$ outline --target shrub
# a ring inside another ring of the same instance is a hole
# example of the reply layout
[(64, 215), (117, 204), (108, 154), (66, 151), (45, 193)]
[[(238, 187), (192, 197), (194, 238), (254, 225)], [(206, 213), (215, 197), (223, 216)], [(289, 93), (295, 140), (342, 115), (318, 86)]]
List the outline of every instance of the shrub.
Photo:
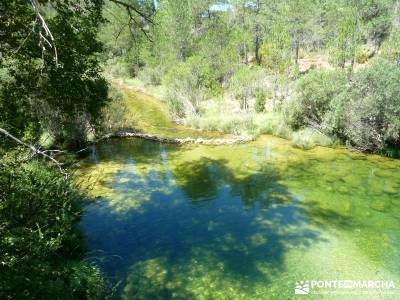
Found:
[(161, 70), (160, 72), (160, 67), (156, 68), (158, 67), (146, 66), (140, 73), (139, 71), (139, 76), (143, 81), (144, 83), (152, 85), (161, 85), (162, 81), (162, 76), (163, 72)]
[(1, 284), (0, 293), (0, 299), (99, 299), (104, 296), (105, 286), (101, 273), (98, 269), (81, 260), (83, 255), (82, 242), (78, 224), (80, 217), (83, 195), (75, 189), (71, 181), (67, 180), (58, 172), (39, 161), (35, 161), (28, 163), (16, 162), (16, 155), (8, 153), (0, 162), (0, 237), (0, 280)]
[(294, 101), (292, 101), (288, 107), (289, 123), (292, 127), (297, 129), (305, 126), (322, 124), (326, 114), (330, 107), (331, 100), (344, 89), (346, 82), (346, 77), (344, 73), (339, 71), (323, 70), (312, 70), (300, 79), (296, 88), (296, 97)]
[(285, 122), (283, 114), (279, 112), (270, 112), (266, 113), (260, 114), (254, 117), (254, 124), (258, 130), (258, 134), (269, 134), (280, 137), (288, 139), (292, 138), (291, 137), (292, 131), (289, 126)]
[(296, 147), (303, 149), (311, 149), (315, 147), (316, 146), (331, 146), (335, 143), (333, 139), (318, 131), (314, 129), (310, 128), (306, 128), (295, 132), (292, 135), (292, 144)]
[(266, 92), (260, 89), (257, 89), (255, 95), (256, 100), (255, 103), (255, 111), (259, 113), (264, 111), (265, 109), (266, 99), (267, 95)]
[(202, 105), (202, 114), (185, 118), (184, 122), (186, 126), (192, 127), (205, 130), (215, 130), (254, 138), (262, 134), (271, 134), (286, 138), (290, 138), (291, 132), (290, 128), (287, 126), (281, 113), (260, 113), (248, 112), (234, 113), (226, 106), (213, 100), (203, 102), (207, 105)]
[(128, 109), (126, 106), (127, 95), (120, 91), (115, 87), (111, 87), (109, 90), (109, 97), (111, 100), (106, 106), (102, 108), (102, 120), (101, 125), (99, 129), (99, 133), (108, 133), (126, 128), (131, 128), (133, 124), (133, 119), (128, 120)]
[(332, 112), (329, 119), (330, 124), (336, 132), (343, 136), (354, 146), (363, 150), (376, 152), (381, 151), (386, 147), (400, 147), (400, 67), (386, 61), (380, 60), (368, 67), (360, 70), (354, 76), (352, 83), (332, 103)]
[(237, 70), (230, 80), (229, 87), (233, 94), (236, 99), (240, 101), (241, 108), (247, 110), (249, 107), (249, 103), (250, 99), (254, 98), (256, 94), (256, 91), (261, 91), (263, 84), (262, 80), (263, 78), (263, 74), (261, 70), (257, 68), (251, 69), (246, 66), (243, 66)]
[(364, 64), (365, 63), (371, 58), (374, 56), (375, 52), (372, 46), (368, 44), (366, 44), (357, 48), (356, 55), (356, 62), (360, 64)]
[(400, 65), (400, 28), (398, 28), (394, 27), (389, 37), (382, 45), (382, 56), (392, 62), (398, 64), (396, 65)]
[(186, 62), (178, 63), (175, 67), (170, 69), (166, 75), (165, 79), (165, 83), (167, 87), (167, 96), (169, 100), (170, 108), (173, 115), (180, 117), (187, 115), (197, 114), (199, 109), (199, 104), (205, 99), (207, 94), (212, 88), (209, 83), (217, 82), (216, 78), (214, 78), (211, 70), (207, 66), (204, 60), (201, 57), (195, 56), (190, 58)]

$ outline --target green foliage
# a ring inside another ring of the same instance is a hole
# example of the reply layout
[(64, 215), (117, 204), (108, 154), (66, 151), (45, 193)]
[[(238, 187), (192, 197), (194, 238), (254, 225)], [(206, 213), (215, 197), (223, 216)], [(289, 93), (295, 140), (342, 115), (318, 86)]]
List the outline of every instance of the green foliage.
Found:
[(266, 100), (267, 95), (266, 92), (260, 89), (256, 89), (255, 96), (256, 99), (255, 104), (255, 111), (259, 113), (264, 112), (265, 108)]
[(267, 39), (263, 45), (261, 52), (262, 58), (262, 63), (266, 68), (270, 69), (273, 73), (280, 74), (288, 73), (289, 68), (291, 65), (292, 58), (291, 53), (291, 39), (288, 31), (283, 24), (277, 23), (272, 28), (270, 33)]
[[(330, 56), (331, 60), (334, 64), (344, 68), (349, 61), (351, 71), (356, 57), (362, 64), (368, 58), (375, 54), (384, 38), (386, 38), (390, 31), (392, 17), (390, 12), (393, 6), (393, 1), (389, 0), (380, 1), (374, 0), (351, 1), (345, 0), (333, 2), (327, 2), (327, 28), (330, 50)], [(359, 48), (364, 42), (369, 42), (373, 47), (372, 53), (365, 55), (361, 55)]]
[(331, 3), (329, 11), (329, 16), (333, 26), (331, 28), (334, 32), (329, 44), (330, 48), (330, 59), (333, 64), (342, 68), (344, 68), (348, 61), (354, 62), (358, 45), (360, 44), (361, 34), (359, 23), (360, 23), (360, 17), (358, 9), (352, 2), (346, 1), (340, 1), (337, 3)]
[[(33, 127), (35, 134), (32, 138), (37, 139), (43, 129), (51, 134), (58, 143), (65, 143), (71, 146), (78, 147), (84, 142), (87, 132), (95, 127), (102, 107), (107, 102), (107, 85), (105, 80), (100, 74), (100, 69), (97, 56), (102, 50), (101, 44), (96, 39), (98, 25), (103, 21), (101, 14), (102, 2), (95, 0), (80, 2), (76, 5), (64, 0), (48, 1), (39, 1), (38, 11), (43, 15), (54, 38), (54, 43), (48, 35), (48, 43), (39, 37), (39, 31), (45, 36), (41, 23), (36, 20), (35, 12), (30, 1), (2, 1), (0, 5), (0, 15), (5, 16), (0, 23), (2, 41), (0, 48), (2, 55), (0, 62), (0, 109), (0, 124), (9, 128), (11, 132), (18, 136), (22, 136), (29, 127)], [(41, 39), (41, 47), (37, 45)]]
[(127, 97), (124, 93), (120, 91), (115, 87), (111, 87), (109, 90), (109, 97), (111, 100), (102, 110), (102, 119), (99, 131), (105, 133), (115, 132), (119, 130), (130, 128), (132, 127), (133, 120), (128, 119), (129, 112), (126, 103)]
[(169, 70), (165, 78), (165, 83), (167, 87), (168, 98), (171, 103), (171, 109), (173, 114), (179, 117), (192, 114), (197, 114), (198, 112), (200, 102), (208, 95), (218, 93), (218, 87), (214, 85), (217, 81), (215, 70), (209, 66), (204, 58), (197, 56), (193, 56), (186, 61), (178, 64)]
[(292, 143), (295, 147), (303, 149), (311, 149), (315, 147), (316, 146), (331, 146), (335, 144), (335, 143), (334, 139), (314, 129), (310, 128), (305, 128), (300, 130), (293, 133), (291, 137)]
[(148, 66), (142, 70), (139, 74), (141, 80), (142, 79), (143, 80), (145, 84), (156, 85), (161, 85), (162, 83), (162, 77), (163, 75), (157, 67), (149, 66)]
[(360, 1), (356, 1), (357, 8), (359, 11), (360, 18), (363, 36), (365, 40), (371, 40), (378, 48), (382, 41), (390, 32), (391, 25), (392, 21), (392, 16), (391, 11), (393, 8), (393, 0), (362, 0)]
[(22, 162), (23, 157), (12, 152), (4, 156), (0, 162), (0, 230), (0, 280), (1, 284), (0, 293), (0, 298), (5, 299), (99, 299), (105, 295), (105, 283), (99, 270), (87, 263), (81, 261), (83, 254), (81, 237), (78, 225), (80, 217), (83, 195), (77, 191), (71, 181), (65, 179), (63, 175), (39, 161), (33, 161), (29, 163)]
[(367, 44), (366, 44), (357, 48), (356, 55), (356, 62), (360, 64), (364, 64), (365, 63), (371, 58), (375, 55), (374, 50), (371, 45)]
[[(94, 0), (73, 2), (65, 0), (45, 1), (16, 1), (0, 1), (0, 127), (4, 127), (14, 135), (29, 143), (40, 143), (45, 146), (55, 143), (62, 146), (81, 147), (89, 132), (95, 132), (99, 124), (101, 111), (107, 100), (108, 85), (102, 76), (98, 58), (103, 46), (97, 41), (97, 28), (102, 21), (102, 1)], [(16, 147), (14, 141), (1, 137), (0, 140), (0, 293), (0, 299), (101, 299), (105, 294), (106, 285), (99, 270), (83, 261), (84, 251), (78, 224), (84, 197), (76, 188), (70, 180), (40, 161), (28, 161), (29, 154), (20, 149), (9, 150)], [(16, 150), (24, 154), (17, 156)]]
[(292, 101), (288, 107), (289, 122), (292, 127), (297, 128), (318, 124), (322, 124), (325, 119), (326, 114), (330, 108), (331, 100), (344, 89), (347, 81), (344, 73), (340, 71), (322, 70), (312, 70), (308, 73), (299, 79), (296, 89), (296, 97), (295, 101)]
[(343, 136), (354, 146), (363, 150), (374, 151), (382, 151), (387, 147), (400, 147), (400, 87), (398, 83), (400, 82), (400, 67), (383, 60), (379, 60), (370, 66), (355, 73), (352, 83), (332, 102), (332, 112), (329, 119), (332, 128), (339, 134)]
[(106, 1), (103, 8), (103, 16), (106, 21), (102, 23), (99, 33), (99, 38), (103, 45), (103, 58), (106, 62), (107, 68), (111, 69), (115, 76), (136, 77), (146, 62), (147, 58), (147, 53), (150, 42), (151, 34), (149, 26), (151, 25), (149, 21), (154, 12), (153, 1), (145, 0), (146, 1), (130, 1), (130, 4), (138, 8), (142, 14), (149, 16), (148, 20), (133, 12), (129, 14), (126, 8), (110, 1)]
[(201, 115), (196, 115), (190, 116), (184, 119), (184, 125), (204, 130), (214, 130), (254, 138), (262, 134), (271, 134), (286, 138), (290, 138), (292, 132), (285, 122), (283, 115), (277, 112), (271, 113), (256, 113), (248, 111), (246, 112), (228, 111), (223, 102), (208, 100), (203, 103), (201, 107)]
[[(254, 98), (257, 93), (263, 93), (263, 80), (265, 76), (264, 71), (260, 68), (251, 68), (244, 66), (239, 69), (235, 73), (230, 80), (229, 85), (230, 90), (233, 94), (234, 98), (240, 101), (240, 108), (246, 110), (250, 109), (250, 100)], [(258, 96), (262, 98), (261, 94)]]
[(387, 41), (384, 42), (382, 46), (382, 57), (383, 57), (398, 65), (400, 65), (400, 26), (398, 27), (393, 29), (390, 36)]
[[(131, 1), (136, 5), (142, 5), (144, 10), (153, 17), (154, 24), (136, 18), (138, 27), (133, 29), (124, 10), (113, 4), (107, 4), (106, 18), (112, 20), (104, 26), (101, 36), (106, 46), (108, 62), (120, 64), (125, 70), (121, 76), (137, 76), (147, 84), (157, 85), (164, 84), (167, 90), (166, 99), (172, 115), (197, 128), (212, 129), (255, 136), (262, 131), (293, 138), (296, 145), (307, 148), (317, 144), (327, 144), (323, 135), (315, 130), (347, 140), (354, 145), (359, 144), (351, 132), (347, 115), (349, 108), (347, 102), (353, 89), (359, 90), (359, 86), (352, 82), (355, 70), (359, 69), (357, 63), (367, 66), (378, 56), (382, 56), (393, 64), (399, 64), (398, 4), (391, 0), (343, 0), (333, 1), (321, 0), (255, 1), (235, 0), (228, 3), (235, 9), (215, 10), (214, 1), (182, 0), (161, 0), (156, 10), (150, 5), (150, 1)], [(392, 137), (379, 146), (375, 145), (366, 148), (397, 147), (396, 139)], [(277, 113), (264, 113), (267, 98), (272, 100), (268, 105)], [(115, 40), (111, 37), (116, 32), (119, 37)], [(0, 78), (9, 76), (0, 72)], [(206, 108), (214, 105), (218, 110)], [(300, 130), (292, 135), (292, 129)], [(309, 71), (314, 64), (316, 70)], [(152, 40), (145, 38), (148, 33)], [(377, 92), (373, 97), (380, 97)], [(260, 122), (265, 117), (266, 123)]]

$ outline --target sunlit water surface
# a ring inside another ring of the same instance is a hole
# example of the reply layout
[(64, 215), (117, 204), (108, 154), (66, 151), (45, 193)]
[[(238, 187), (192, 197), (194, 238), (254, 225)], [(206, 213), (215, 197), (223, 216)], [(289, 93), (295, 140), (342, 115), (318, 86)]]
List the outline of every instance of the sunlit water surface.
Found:
[[(114, 284), (118, 283), (115, 299), (291, 299), (299, 296), (294, 295), (295, 282), (301, 280), (393, 280), (400, 287), (400, 161), (325, 148), (304, 151), (292, 148), (286, 140), (265, 136), (252, 143), (232, 146), (182, 146), (161, 144), (137, 139), (110, 141), (92, 148), (90, 155), (80, 169), (77, 177), (83, 184), (92, 186), (92, 195), (100, 198), (86, 207), (82, 222), (89, 250), (88, 259), (99, 265)], [(385, 290), (374, 290), (366, 295), (307, 295), (313, 299), (400, 299), (400, 294), (397, 289), (390, 294)]]

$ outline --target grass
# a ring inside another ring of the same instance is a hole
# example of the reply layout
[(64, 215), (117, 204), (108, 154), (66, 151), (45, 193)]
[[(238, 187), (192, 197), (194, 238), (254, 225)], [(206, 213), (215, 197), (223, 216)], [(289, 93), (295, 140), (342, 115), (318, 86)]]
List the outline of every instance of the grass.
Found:
[(166, 102), (158, 100), (165, 96), (165, 89), (161, 86), (146, 85), (139, 79), (110, 79), (113, 84), (112, 92), (110, 96), (113, 100), (109, 107), (108, 115), (111, 117), (108, 123), (114, 125), (114, 129), (134, 128), (146, 133), (167, 137), (201, 137), (212, 138), (220, 136), (217, 132), (242, 136), (247, 138), (254, 139), (264, 134), (272, 135), (290, 140), (295, 147), (303, 149), (311, 149), (317, 146), (335, 146), (339, 142), (311, 128), (305, 128), (295, 132), (287, 123), (283, 111), (257, 113), (253, 111), (243, 111), (238, 108), (238, 102), (227, 99), (217, 98), (204, 101), (200, 104), (200, 113), (196, 115), (189, 115), (181, 120), (184, 126), (176, 125), (168, 115), (168, 108)]
[(303, 149), (311, 149), (317, 146), (325, 146), (330, 147), (336, 145), (338, 141), (312, 128), (305, 128), (298, 131), (293, 131), (285, 121), (284, 115), (280, 112), (268, 112), (260, 113), (248, 112), (232, 113), (219, 109), (215, 109), (218, 105), (209, 103), (208, 106), (213, 108), (205, 111), (202, 115), (190, 116), (184, 119), (184, 124), (189, 127), (197, 128), (203, 130), (213, 130), (249, 137), (254, 139), (263, 134), (268, 134), (291, 140), (293, 146)]
[(261, 134), (276, 132), (280, 122), (277, 115), (263, 113), (247, 112), (232, 109), (233, 105), (224, 101), (212, 100), (208, 100), (201, 104), (200, 114), (196, 115), (190, 115), (183, 119), (183, 121), (186, 126), (203, 130), (213, 130), (238, 135), (255, 138)]
[(303, 149), (311, 149), (317, 146), (327, 146), (327, 147), (336, 145), (337, 141), (333, 138), (329, 137), (322, 133), (314, 129), (310, 128), (306, 128), (292, 133), (291, 139), (293, 146)]

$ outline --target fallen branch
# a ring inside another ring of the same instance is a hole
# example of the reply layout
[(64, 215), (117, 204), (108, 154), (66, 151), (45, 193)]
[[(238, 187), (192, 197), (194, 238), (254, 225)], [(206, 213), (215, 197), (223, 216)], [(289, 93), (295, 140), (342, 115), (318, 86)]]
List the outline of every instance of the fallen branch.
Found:
[(57, 166), (61, 173), (65, 175), (66, 176), (68, 176), (68, 174), (64, 172), (63, 168), (61, 163), (52, 157), (45, 153), (48, 152), (63, 152), (59, 150), (50, 150), (42, 151), (30, 144), (26, 143), (19, 139), (14, 136), (4, 129), (0, 127), (0, 132), (12, 139), (18, 143), (28, 148), (33, 152), (33, 156), (32, 157), (38, 154), (50, 160), (53, 164)]

